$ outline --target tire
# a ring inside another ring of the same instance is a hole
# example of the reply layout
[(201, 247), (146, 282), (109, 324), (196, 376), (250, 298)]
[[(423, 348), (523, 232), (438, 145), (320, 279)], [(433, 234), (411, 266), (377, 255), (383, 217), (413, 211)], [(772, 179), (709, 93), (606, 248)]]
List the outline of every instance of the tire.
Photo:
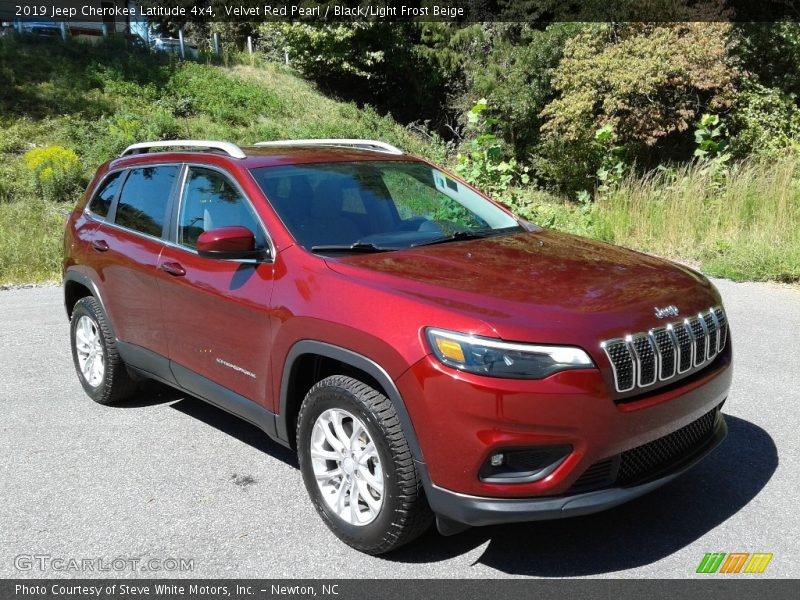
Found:
[[(359, 380), (346, 376), (336, 375), (325, 378), (312, 387), (305, 398), (298, 415), (297, 443), (300, 466), (306, 488), (316, 509), (326, 524), (339, 539), (357, 550), (374, 555), (389, 552), (416, 539), (431, 526), (433, 515), (424, 496), (421, 480), (392, 403), (385, 395)], [(335, 435), (335, 423), (340, 416), (340, 429), (350, 436), (350, 448), (356, 448), (348, 464), (348, 450), (338, 451), (324, 432)], [(358, 490), (355, 503), (349, 502), (354, 490)], [(363, 428), (358, 436), (352, 435), (359, 425)], [(380, 508), (374, 508), (380, 494)], [(340, 475), (330, 477), (338, 468)], [(341, 494), (343, 505), (338, 504)], [(374, 451), (369, 444), (374, 442)]]
[(115, 336), (105, 313), (97, 300), (92, 297), (84, 297), (75, 304), (71, 319), (70, 334), (73, 362), (79, 379), (85, 391), (95, 402), (105, 405), (113, 405), (126, 399), (135, 391), (136, 385), (130, 376), (116, 348)]

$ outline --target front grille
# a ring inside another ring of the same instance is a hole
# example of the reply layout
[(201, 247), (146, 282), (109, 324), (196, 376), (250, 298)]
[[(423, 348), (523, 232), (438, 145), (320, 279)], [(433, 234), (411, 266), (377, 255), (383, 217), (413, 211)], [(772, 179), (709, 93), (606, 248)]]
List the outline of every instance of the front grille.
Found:
[(717, 354), (717, 349), (718, 327), (713, 311), (709, 311), (703, 317), (707, 333), (708, 331), (708, 358), (711, 358)]
[(704, 326), (704, 321), (700, 318), (694, 317), (689, 320), (689, 324), (694, 340), (694, 365), (697, 366), (701, 365), (706, 360), (707, 354), (707, 338)]
[(617, 485), (628, 485), (646, 478), (666, 468), (691, 454), (711, 436), (718, 410), (715, 408), (687, 426), (654, 441), (632, 449), (622, 453), (616, 481)]
[(720, 409), (718, 406), (695, 421), (667, 435), (648, 443), (594, 463), (579, 477), (570, 489), (568, 493), (579, 493), (611, 487), (632, 485), (646, 480), (676, 466), (694, 454), (707, 443), (713, 434), (715, 422)]
[(617, 392), (626, 392), (638, 387), (643, 388), (653, 384), (658, 380), (664, 381), (705, 365), (724, 349), (728, 336), (726, 315), (721, 307), (714, 307), (695, 316), (654, 329), (646, 333), (634, 333), (622, 338), (607, 340), (601, 344), (611, 364)]
[(577, 493), (595, 490), (610, 486), (614, 483), (619, 462), (617, 457), (612, 457), (593, 464), (579, 477), (570, 489), (570, 493)]
[(655, 383), (657, 375), (657, 360), (653, 342), (648, 334), (640, 334), (633, 336), (631, 345), (634, 351), (635, 359), (636, 363), (639, 367), (638, 372), (638, 385), (642, 388)]
[(635, 385), (634, 377), (635, 373), (633, 359), (627, 344), (624, 340), (608, 342), (604, 347), (612, 366), (618, 391), (626, 391), (632, 389)]
[(673, 340), (671, 332), (665, 328), (660, 328), (652, 332), (653, 338), (655, 342), (658, 355), (660, 358), (660, 366), (659, 377), (663, 380), (674, 376), (676, 368), (677, 348)]
[(687, 324), (683, 323), (673, 326), (673, 331), (676, 341), (676, 347), (679, 353), (679, 361), (678, 372), (683, 373), (687, 371), (692, 367), (693, 351), (693, 339)]

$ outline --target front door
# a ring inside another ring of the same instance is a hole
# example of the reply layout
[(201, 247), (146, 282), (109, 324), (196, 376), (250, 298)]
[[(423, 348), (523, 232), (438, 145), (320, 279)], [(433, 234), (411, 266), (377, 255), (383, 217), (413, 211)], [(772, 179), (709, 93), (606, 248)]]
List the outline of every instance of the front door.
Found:
[(270, 328), (269, 305), (274, 275), (272, 262), (248, 260), (226, 260), (200, 257), (195, 250), (198, 236), (205, 231), (220, 227), (238, 225), (249, 229), (255, 234), (258, 247), (268, 247), (266, 234), (249, 201), (238, 186), (226, 174), (211, 168), (189, 166), (177, 211), (173, 245), (166, 246), (160, 257), (159, 268), (171, 275), (160, 280), (165, 324), (169, 337), (169, 355), (176, 379), (185, 388), (199, 393), (197, 375), (272, 409), (267, 401)]

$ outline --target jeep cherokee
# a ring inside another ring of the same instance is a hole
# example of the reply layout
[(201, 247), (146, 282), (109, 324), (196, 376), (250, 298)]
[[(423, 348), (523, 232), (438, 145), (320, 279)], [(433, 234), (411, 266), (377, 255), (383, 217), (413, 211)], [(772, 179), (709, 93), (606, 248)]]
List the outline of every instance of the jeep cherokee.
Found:
[(184, 140), (135, 144), (101, 167), (66, 224), (63, 297), (71, 324), (71, 348), (77, 374), (87, 394), (102, 405), (124, 401), (144, 378), (176, 387), (255, 424), (276, 442), (297, 450), (304, 483), (320, 517), (341, 540), (365, 553), (382, 554), (414, 539), (435, 521), (440, 532), (450, 535), (470, 526), (569, 517), (612, 507), (655, 489), (687, 470), (722, 441), (727, 429), (720, 411), (733, 375), (731, 341), (720, 295), (705, 277), (687, 267), (614, 246), (538, 227), (521, 219), (447, 171), (382, 142), (366, 140), (302, 140), (260, 143), (246, 149), (226, 142)]

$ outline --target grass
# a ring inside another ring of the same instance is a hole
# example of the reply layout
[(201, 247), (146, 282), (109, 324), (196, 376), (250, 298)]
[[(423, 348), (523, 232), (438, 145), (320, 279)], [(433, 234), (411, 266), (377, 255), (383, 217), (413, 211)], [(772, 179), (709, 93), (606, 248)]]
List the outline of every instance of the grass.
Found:
[[(220, 139), (246, 144), (260, 140), (311, 137), (360, 137), (382, 139), (441, 163), (448, 160), (443, 143), (424, 139), (368, 107), (361, 108), (326, 97), (282, 65), (249, 61), (226, 68), (207, 64), (177, 62), (173, 57), (132, 54), (110, 43), (96, 48), (79, 44), (38, 43), (4, 39), (0, 41), (0, 284), (39, 282), (59, 278), (63, 217), (72, 204), (42, 201), (21, 157), (34, 146), (59, 144), (76, 152), (81, 161), (80, 183), (84, 186), (98, 165), (135, 141), (186, 137)], [(515, 210), (535, 222), (694, 264), (709, 274), (739, 280), (800, 281), (800, 157), (789, 156), (767, 164), (751, 161), (731, 167), (725, 176), (697, 165), (630, 178), (592, 203), (578, 204), (533, 188), (520, 190)]]
[(772, 280), (791, 282), (800, 280), (800, 157), (789, 156), (774, 163), (747, 162), (737, 166), (720, 185), (710, 170), (689, 166), (672, 175), (657, 173), (641, 179), (628, 180), (621, 187), (597, 204), (595, 228), (597, 237), (657, 254), (698, 263), (708, 274), (738, 280)]
[(695, 265), (709, 275), (735, 280), (800, 282), (800, 156), (788, 155), (782, 159), (769, 163), (752, 160), (734, 165), (725, 176), (701, 165), (688, 165), (676, 170), (656, 171), (642, 177), (629, 177), (613, 190), (586, 204), (571, 202), (540, 191), (523, 191), (518, 212), (537, 223)]
[(42, 201), (14, 202), (0, 204), (0, 284), (27, 283), (37, 283), (55, 280), (59, 277), (63, 245), (63, 227), (68, 210), (68, 206)]

